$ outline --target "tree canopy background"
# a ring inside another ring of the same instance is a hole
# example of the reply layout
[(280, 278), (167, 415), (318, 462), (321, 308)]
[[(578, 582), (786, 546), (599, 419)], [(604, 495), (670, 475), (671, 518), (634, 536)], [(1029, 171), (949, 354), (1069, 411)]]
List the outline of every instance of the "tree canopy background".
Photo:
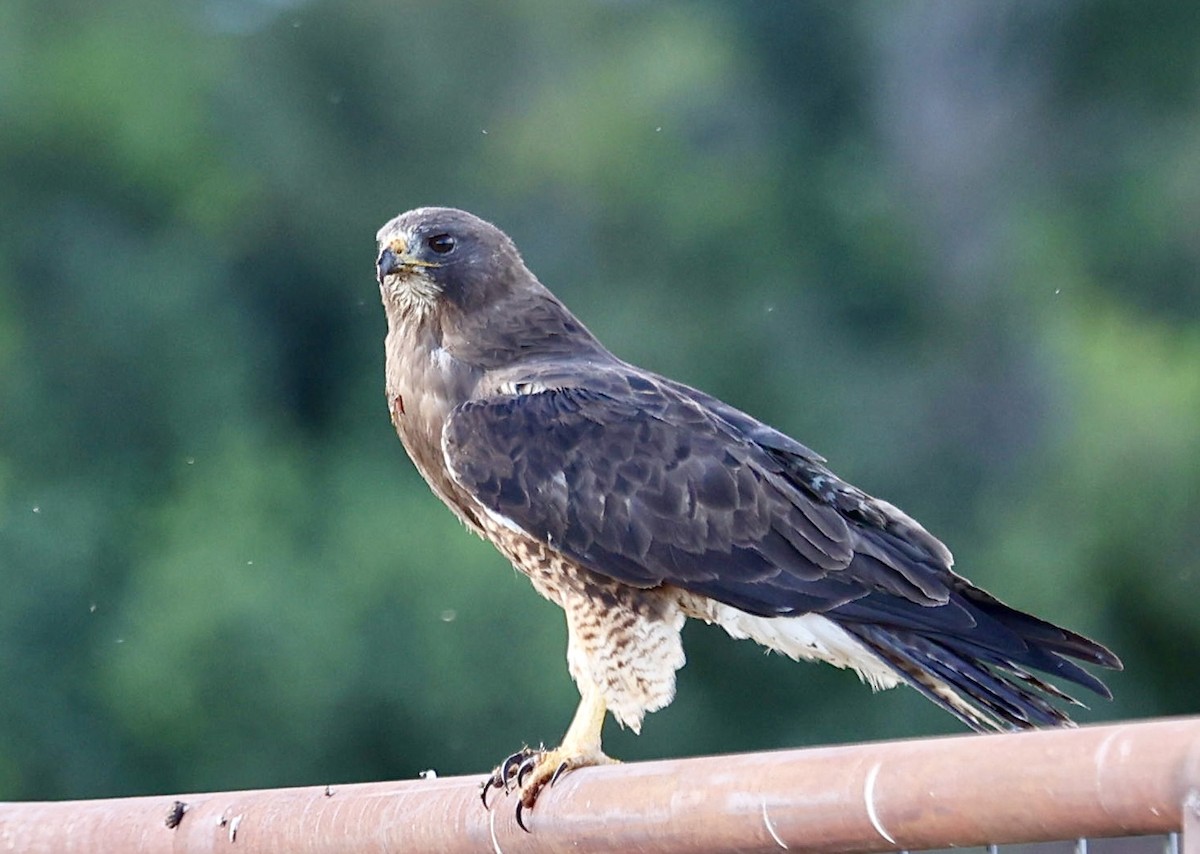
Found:
[[(484, 771), (518, 745), (558, 739), (578, 698), (566, 672), (563, 619), (487, 545), (466, 534), (419, 480), (392, 431), (382, 391), (383, 316), (373, 275), (374, 231), (396, 212), (425, 203), (467, 207), (510, 232), (533, 269), (620, 355), (721, 396), (818, 449), (845, 478), (905, 508), (951, 546), (961, 571), (1005, 600), (1103, 640), (1128, 666), (1109, 680), (1117, 699), (1077, 713), (1084, 722), (1198, 711), (1196, 657), (1200, 640), (1200, 36), (1194, 4), (1096, 2), (447, 2), (247, 0), (8, 0), (0, 10), (0, 798), (57, 798), (336, 782)], [(689, 626), (676, 704), (648, 719), (641, 739), (609, 729), (609, 750), (627, 760), (960, 731), (957, 723), (905, 688), (873, 697), (851, 674), (769, 656), (710, 627)]]

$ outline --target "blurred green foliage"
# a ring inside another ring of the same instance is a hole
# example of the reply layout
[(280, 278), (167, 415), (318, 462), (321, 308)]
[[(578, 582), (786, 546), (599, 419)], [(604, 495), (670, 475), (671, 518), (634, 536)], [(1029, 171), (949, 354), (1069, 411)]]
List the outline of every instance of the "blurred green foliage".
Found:
[[(391, 430), (382, 394), (382, 315), (372, 274), (374, 230), (395, 212), (425, 203), (465, 206), (506, 228), (537, 272), (621, 355), (719, 394), (822, 451), (842, 475), (908, 509), (955, 549), (961, 570), (1005, 599), (1109, 642), (1129, 666), (1110, 680), (1117, 698), (1078, 715), (1086, 721), (1197, 711), (1200, 594), (1200, 17), (1182, 1), (1133, 12), (1122, 2), (498, 3), (9, 0), (0, 7), (0, 674), (0, 798), (54, 798), (300, 784), (482, 771), (520, 743), (556, 740), (578, 699), (566, 673), (563, 618), (485, 544), (467, 535), (418, 480)], [(648, 720), (642, 738), (610, 731), (610, 751), (630, 759), (957, 731), (955, 723), (908, 690), (873, 697), (849, 674), (789, 662), (693, 625), (677, 703)]]

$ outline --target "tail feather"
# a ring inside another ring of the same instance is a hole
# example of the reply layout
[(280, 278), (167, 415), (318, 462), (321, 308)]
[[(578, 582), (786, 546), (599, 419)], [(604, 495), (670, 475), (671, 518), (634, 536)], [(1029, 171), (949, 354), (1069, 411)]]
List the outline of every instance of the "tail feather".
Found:
[[(981, 589), (971, 586), (966, 586), (958, 592), (976, 613), (984, 614), (1010, 628), (1031, 645), (1099, 666), (1120, 671), (1123, 666), (1119, 658), (1105, 647), (1081, 635), (1029, 614), (1010, 607)], [(1104, 694), (1108, 691), (1102, 687), (1098, 692)]]
[(1068, 716), (1040, 696), (969, 658), (958, 654), (934, 641), (907, 631), (893, 632), (874, 625), (856, 624), (843, 627), (871, 651), (885, 661), (912, 687), (976, 731), (993, 731), (1070, 724)]
[(1105, 683), (1058, 652), (1049, 650), (1026, 639), (1022, 650), (1017, 653), (999, 651), (982, 643), (975, 642), (971, 637), (931, 634), (927, 636), (955, 650), (961, 655), (967, 655), (982, 662), (1002, 669), (1026, 681), (1029, 668), (1081, 686), (1106, 699), (1111, 699), (1111, 692)]
[[(848, 608), (834, 609), (826, 614), (894, 670), (903, 680), (973, 729), (984, 731), (1072, 724), (1069, 717), (1051, 701), (1084, 705), (1061, 688), (1034, 674), (1033, 670), (1084, 687), (1107, 699), (1112, 694), (1102, 681), (1066, 657), (1119, 670), (1122, 664), (1110, 651), (1086, 638), (1009, 607), (975, 588), (955, 592), (945, 606), (904, 608), (904, 614), (886, 613), (895, 607), (895, 599), (877, 610), (869, 597)], [(968, 611), (976, 624), (968, 631), (941, 627), (938, 612), (943, 607)], [(864, 619), (864, 609), (874, 611), (874, 619)]]
[[(1010, 663), (1007, 668), (1013, 677), (1017, 678), (1034, 688), (1058, 700), (1087, 709), (1085, 704), (1063, 691), (1053, 684), (1042, 679), (1015, 664)], [(1102, 685), (1107, 693), (1107, 686)]]

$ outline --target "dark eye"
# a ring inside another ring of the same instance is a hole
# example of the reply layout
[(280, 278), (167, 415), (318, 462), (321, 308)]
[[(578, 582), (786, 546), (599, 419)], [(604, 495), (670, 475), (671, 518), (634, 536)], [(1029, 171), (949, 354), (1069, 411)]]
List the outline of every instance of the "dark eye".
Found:
[(426, 243), (430, 250), (437, 254), (443, 255), (452, 252), (456, 245), (456, 241), (454, 237), (449, 234), (443, 233), (427, 238)]

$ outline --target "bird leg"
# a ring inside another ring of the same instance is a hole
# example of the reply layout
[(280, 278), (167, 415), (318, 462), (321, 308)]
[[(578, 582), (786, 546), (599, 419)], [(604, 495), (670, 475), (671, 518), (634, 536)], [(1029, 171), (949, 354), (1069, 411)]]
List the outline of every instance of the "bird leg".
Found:
[(593, 688), (584, 693), (571, 723), (559, 747), (552, 749), (526, 747), (504, 760), (482, 785), (482, 798), (486, 808), (488, 792), (492, 789), (502, 789), (506, 794), (515, 788), (519, 796), (516, 808), (516, 819), (519, 826), (528, 832), (523, 820), (523, 811), (533, 808), (541, 791), (548, 786), (552, 786), (562, 774), (577, 768), (618, 762), (603, 753), (601, 747), (601, 733), (607, 707), (598, 690)]

